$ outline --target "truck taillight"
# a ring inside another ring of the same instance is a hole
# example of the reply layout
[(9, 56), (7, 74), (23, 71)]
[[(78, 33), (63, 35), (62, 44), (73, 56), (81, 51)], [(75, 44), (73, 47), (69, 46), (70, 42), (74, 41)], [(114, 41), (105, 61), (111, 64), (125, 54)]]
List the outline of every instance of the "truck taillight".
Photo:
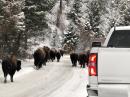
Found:
[(88, 68), (89, 76), (97, 76), (97, 54), (93, 53), (95, 54), (91, 54), (89, 55), (89, 59)]

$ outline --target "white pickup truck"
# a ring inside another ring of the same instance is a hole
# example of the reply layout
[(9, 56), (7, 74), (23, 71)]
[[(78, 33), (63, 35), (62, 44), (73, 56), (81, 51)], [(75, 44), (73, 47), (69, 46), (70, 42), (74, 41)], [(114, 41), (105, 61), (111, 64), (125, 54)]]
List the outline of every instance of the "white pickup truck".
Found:
[[(93, 47), (92, 48), (90, 52), (88, 68), (89, 74), (89, 84), (87, 85), (88, 97), (130, 97), (130, 26), (125, 26), (123, 27), (115, 27), (111, 29), (107, 37), (103, 46), (99, 47), (98, 47), (100, 43), (97, 42), (97, 45), (95, 42), (95, 46), (97, 47)], [(94, 44), (92, 45), (94, 46)]]

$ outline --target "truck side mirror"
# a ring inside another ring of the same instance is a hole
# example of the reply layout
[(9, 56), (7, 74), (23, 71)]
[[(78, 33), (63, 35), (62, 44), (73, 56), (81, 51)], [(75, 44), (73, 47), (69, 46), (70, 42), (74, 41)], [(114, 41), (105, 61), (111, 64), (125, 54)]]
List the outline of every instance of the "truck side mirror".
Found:
[(101, 47), (101, 42), (92, 42), (92, 47)]

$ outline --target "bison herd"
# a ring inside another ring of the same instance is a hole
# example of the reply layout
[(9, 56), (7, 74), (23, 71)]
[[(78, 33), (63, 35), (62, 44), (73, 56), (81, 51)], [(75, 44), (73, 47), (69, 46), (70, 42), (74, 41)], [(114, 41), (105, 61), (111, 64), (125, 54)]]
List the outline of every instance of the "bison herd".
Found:
[[(64, 53), (64, 50), (62, 49), (58, 49), (52, 48), (50, 49), (49, 47), (46, 46), (38, 48), (34, 51), (33, 55), (34, 61), (34, 66), (35, 66), (37, 70), (41, 68), (44, 64), (45, 67), (47, 62), (57, 60), (57, 62), (59, 62), (62, 55), (63, 57)], [(19, 71), (21, 68), (21, 61), (17, 59), (16, 54), (12, 54), (10, 55), (9, 55), (3, 58), (2, 61), (2, 69), (4, 76), (4, 83), (8, 82), (7, 81), (7, 75), (10, 75), (10, 79), (12, 83), (13, 81), (13, 77), (16, 71)]]
[[(49, 62), (53, 62), (55, 59), (58, 63), (59, 62), (61, 57), (63, 57), (64, 53), (64, 50), (62, 49), (50, 48), (46, 46), (42, 47), (40, 47), (35, 50), (33, 54), (34, 62), (34, 66), (35, 66), (37, 70), (41, 68), (43, 67), (41, 66), (46, 66), (46, 63)], [(21, 68), (21, 61), (17, 59), (16, 55), (14, 54), (10, 54), (12, 55), (3, 58), (2, 61), (2, 69), (4, 76), (4, 83), (8, 82), (7, 81), (7, 75), (10, 75), (10, 79), (12, 83), (14, 80), (13, 81), (13, 77), (16, 71), (19, 71)], [(80, 62), (78, 63), (82, 66), (81, 67), (85, 68), (85, 64), (89, 63), (88, 62), (88, 57), (89, 53), (78, 53), (80, 54), (75, 53), (71, 53), (70, 55), (71, 63), (72, 61), (72, 66), (75, 67), (77, 66), (77, 62)]]
[(89, 51), (85, 52), (87, 53), (76, 53), (74, 52), (70, 54), (70, 58), (72, 63), (72, 66), (75, 67), (77, 66), (77, 62), (78, 62), (81, 68), (85, 68), (86, 65), (88, 65), (89, 55)]
[(41, 47), (36, 50), (33, 55), (34, 59), (34, 64), (36, 67), (36, 69), (39, 69), (43, 66), (41, 65), (46, 65), (47, 62), (52, 61), (52, 62), (56, 59), (58, 63), (60, 60), (61, 56), (63, 56), (64, 52), (64, 50), (60, 49), (51, 48), (51, 50), (49, 47), (45, 46), (43, 47)]

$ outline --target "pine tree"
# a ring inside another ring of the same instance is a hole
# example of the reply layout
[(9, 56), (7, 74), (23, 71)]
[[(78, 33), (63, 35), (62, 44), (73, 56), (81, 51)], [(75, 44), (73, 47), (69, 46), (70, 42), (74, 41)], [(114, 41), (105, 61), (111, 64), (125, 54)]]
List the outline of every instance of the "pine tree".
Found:
[(104, 9), (103, 7), (104, 12), (102, 13), (100, 17), (101, 17), (101, 21), (102, 21), (99, 28), (100, 28), (100, 32), (104, 34), (106, 37), (107, 35), (107, 34), (112, 27), (117, 26), (125, 26), (130, 25), (129, 12), (130, 7), (129, 6), (130, 2), (126, 0), (106, 0), (108, 1), (101, 5), (105, 5)]
[(74, 26), (73, 28), (72, 24), (70, 24), (68, 30), (68, 32), (64, 33), (64, 39), (63, 43), (66, 50), (70, 52), (70, 51), (75, 50), (76, 50), (77, 45), (79, 41), (79, 35), (75, 33)]
[(89, 9), (89, 15), (88, 13), (89, 17), (89, 22), (91, 31), (93, 31), (96, 37), (97, 35), (97, 38), (100, 32), (99, 31), (100, 20), (101, 10), (101, 5), (99, 4), (99, 0), (93, 0), (90, 2)]
[(48, 28), (48, 26), (46, 18), (46, 13), (50, 11), (54, 5), (56, 3), (53, 3), (57, 0), (25, 0), (25, 9), (24, 9), (26, 20), (25, 18), (26, 28), (27, 33), (28, 31), (28, 36), (32, 37), (35, 36), (35, 37), (38, 36), (42, 36), (43, 34), (43, 37), (45, 33), (44, 30)]
[(121, 0), (120, 3), (120, 7), (119, 5), (120, 11), (120, 13), (121, 17), (120, 15), (121, 19), (120, 17), (121, 20), (120, 25), (125, 25), (126, 26), (130, 25), (130, 5), (129, 7), (130, 1), (126, 0), (128, 1)]
[(79, 28), (81, 15), (82, 14), (81, 11), (81, 6), (82, 8), (81, 1), (83, 0), (74, 0), (74, 2), (73, 6), (71, 10), (68, 14), (68, 18), (71, 22), (69, 25), (67, 30), (65, 34), (64, 35), (64, 42), (63, 42), (66, 47), (67, 47), (68, 51), (76, 50), (76, 48), (79, 42), (80, 30)]
[(0, 11), (0, 40), (1, 44), (0, 45), (1, 45), (0, 50), (4, 53), (8, 53), (6, 54), (12, 53), (12, 52), (17, 54), (19, 51), (21, 47), (22, 49), (25, 45), (25, 37), (24, 33), (25, 29), (24, 20), (24, 13), (22, 11), (23, 4), (23, 0), (0, 0), (0, 8), (1, 6)]
[(68, 18), (72, 20), (72, 22), (76, 25), (78, 25), (80, 21), (78, 20), (80, 19), (82, 14), (81, 11), (81, 6), (82, 8), (81, 1), (83, 0), (75, 0), (73, 6), (73, 7), (70, 12), (69, 14), (68, 12)]

